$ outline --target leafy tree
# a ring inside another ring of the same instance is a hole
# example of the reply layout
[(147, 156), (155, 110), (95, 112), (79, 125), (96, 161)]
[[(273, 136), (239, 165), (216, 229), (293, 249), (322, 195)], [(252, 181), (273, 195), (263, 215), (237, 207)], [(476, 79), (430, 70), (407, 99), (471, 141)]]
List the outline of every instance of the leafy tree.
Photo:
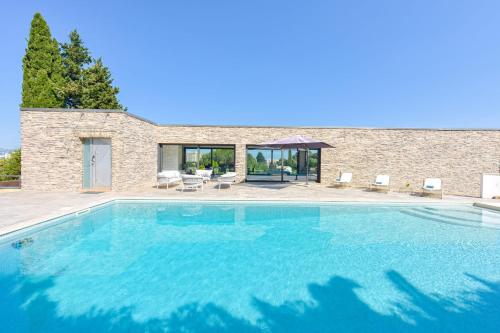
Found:
[(296, 154), (292, 152), (292, 149), (288, 149), (287, 154), (287, 158), (282, 162), (284, 162), (284, 166), (289, 166), (295, 169), (297, 166), (297, 154)]
[(203, 153), (205, 154), (201, 154), (199, 163), (200, 165), (200, 170), (202, 165), (205, 167), (206, 166), (210, 166), (211, 164), (211, 154), (209, 153)]
[(81, 108), (82, 88), (82, 82), (84, 67), (92, 62), (92, 58), (89, 51), (84, 45), (77, 31), (73, 29), (69, 36), (69, 43), (61, 43), (61, 49), (62, 63), (64, 67), (64, 78), (66, 79), (65, 92), (65, 98), (64, 105), (68, 108)]
[(22, 107), (62, 107), (64, 104), (64, 83), (62, 61), (57, 41), (52, 38), (48, 25), (40, 13), (36, 13), (32, 19), (28, 44), (23, 61)]
[(19, 149), (12, 151), (8, 157), (4, 159), (0, 160), (0, 180), (1, 180), (5, 179), (1, 175), (20, 175), (21, 173), (21, 151), (22, 150)]
[(265, 158), (262, 152), (258, 152), (257, 156), (256, 157), (256, 161), (259, 163), (267, 163)]
[(213, 159), (219, 161), (221, 161), (225, 163), (229, 163), (233, 162), (234, 164), (234, 151), (233, 149), (223, 148), (217, 148), (213, 149)]
[(229, 171), (234, 169), (234, 151), (233, 149), (221, 148), (216, 148), (212, 150), (213, 154), (213, 158), (214, 162), (216, 161), (221, 170), (225, 171)]
[(318, 164), (318, 154), (310, 151), (309, 160), (309, 164), (310, 168), (316, 168)]
[(100, 109), (123, 109), (123, 106), (119, 102), (117, 96), (120, 88), (112, 86), (113, 79), (111, 78), (111, 74), (108, 68), (104, 66), (101, 59), (99, 57), (92, 66), (83, 71), (82, 80), (81, 108)]
[(252, 154), (248, 153), (247, 154), (247, 168), (249, 171), (250, 172), (254, 172), (256, 167), (257, 167), (257, 161), (255, 157)]
[(288, 157), (287, 164), (288, 166), (292, 166), (293, 165), (293, 161), (291, 149), (288, 149)]

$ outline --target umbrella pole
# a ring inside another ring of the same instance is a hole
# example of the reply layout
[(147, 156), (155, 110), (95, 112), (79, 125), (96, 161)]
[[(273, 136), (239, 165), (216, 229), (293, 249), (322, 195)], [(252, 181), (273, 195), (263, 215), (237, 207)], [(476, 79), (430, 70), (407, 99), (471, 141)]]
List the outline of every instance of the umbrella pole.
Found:
[(299, 148), (297, 148), (297, 155), (294, 156), (297, 156), (296, 161), (297, 159), (297, 163), (294, 163), (297, 165), (296, 169), (297, 169), (295, 173), (295, 180), (296, 182), (299, 178), (299, 171), (300, 161), (300, 157)]
[(308, 185), (309, 168), (309, 148), (307, 148), (306, 151), (306, 185)]
[(281, 148), (281, 182), (285, 181), (284, 180), (284, 171), (283, 167), (284, 169), (283, 160), (283, 148)]

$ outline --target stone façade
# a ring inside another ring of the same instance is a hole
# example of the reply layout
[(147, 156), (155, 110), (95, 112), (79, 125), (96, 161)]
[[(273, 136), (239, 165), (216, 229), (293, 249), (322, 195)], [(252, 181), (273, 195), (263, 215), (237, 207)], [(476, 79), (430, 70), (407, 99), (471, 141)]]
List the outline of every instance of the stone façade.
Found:
[(22, 189), (41, 191), (80, 191), (82, 187), (83, 157), (82, 138), (110, 138), (112, 143), (112, 190), (119, 191), (150, 188), (156, 183), (158, 143), (193, 144), (235, 144), (236, 168), (240, 181), (244, 181), (246, 146), (298, 134), (313, 137), (331, 144), (336, 148), (321, 150), (321, 184), (331, 184), (341, 171), (353, 172), (353, 186), (366, 187), (379, 174), (388, 174), (391, 178), (391, 191), (406, 191), (419, 189), (425, 177), (437, 177), (442, 179), (445, 194), (480, 196), (481, 173), (497, 172), (500, 159), (500, 130), (450, 129), (394, 129), (360, 128), (292, 127), (236, 126), (160, 125), (119, 110), (21, 109), (22, 181)]

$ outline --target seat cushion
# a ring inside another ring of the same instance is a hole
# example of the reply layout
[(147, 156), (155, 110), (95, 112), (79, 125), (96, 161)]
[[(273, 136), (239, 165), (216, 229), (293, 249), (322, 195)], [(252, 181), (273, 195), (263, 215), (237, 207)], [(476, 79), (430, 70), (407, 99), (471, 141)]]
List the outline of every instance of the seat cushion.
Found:
[(180, 172), (175, 170), (166, 170), (168, 171), (163, 171), (158, 173), (158, 177), (171, 178), (180, 178)]
[(197, 170), (195, 171), (196, 175), (204, 177), (210, 178), (212, 174), (212, 170)]

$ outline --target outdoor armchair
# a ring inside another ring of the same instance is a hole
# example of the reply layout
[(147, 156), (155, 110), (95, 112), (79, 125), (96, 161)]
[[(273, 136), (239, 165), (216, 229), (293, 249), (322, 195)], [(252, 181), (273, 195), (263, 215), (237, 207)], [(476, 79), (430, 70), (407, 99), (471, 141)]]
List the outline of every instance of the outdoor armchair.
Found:
[(203, 191), (204, 178), (202, 176), (192, 175), (182, 175), (182, 180), (183, 186), (182, 191), (186, 190), (187, 189), (194, 189), (197, 191), (199, 187)]
[(211, 179), (212, 173), (213, 171), (211, 169), (207, 170), (201, 170), (199, 169), (195, 171), (195, 175), (203, 177), (204, 182), (206, 183), (210, 181)]
[(157, 178), (157, 188), (158, 188), (162, 185), (167, 185), (167, 190), (170, 184), (171, 184), (180, 182), (182, 179), (179, 171), (174, 170), (170, 170), (168, 171), (163, 171), (158, 173)]
[(219, 191), (221, 187), (221, 185), (228, 185), (229, 187), (236, 182), (236, 178), (237, 174), (234, 172), (227, 172), (227, 173), (222, 175), (217, 178), (218, 186)]

